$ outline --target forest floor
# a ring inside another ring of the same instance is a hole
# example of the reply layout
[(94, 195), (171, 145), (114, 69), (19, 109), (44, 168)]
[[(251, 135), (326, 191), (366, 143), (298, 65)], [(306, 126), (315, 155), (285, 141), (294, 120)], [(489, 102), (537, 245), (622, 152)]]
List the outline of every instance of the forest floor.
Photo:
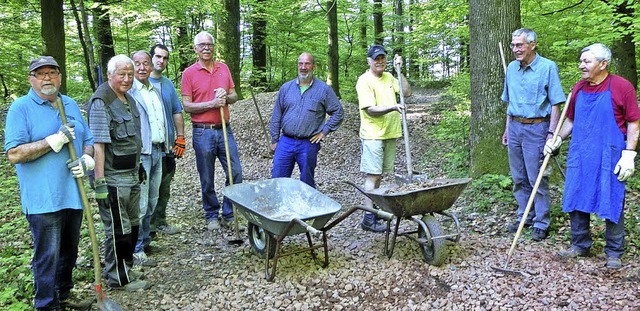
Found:
[[(556, 256), (557, 252), (567, 246), (568, 222), (542, 242), (534, 242), (526, 231), (519, 241), (509, 268), (524, 272), (518, 275), (501, 273), (491, 268), (503, 266), (514, 235), (505, 231), (505, 225), (514, 221), (515, 204), (490, 208), (488, 213), (474, 213), (464, 208), (477, 198), (478, 193), (465, 191), (448, 211), (457, 213), (463, 235), (457, 243), (447, 241), (447, 260), (438, 268), (424, 262), (419, 244), (409, 239), (399, 238), (393, 256), (389, 259), (384, 253), (384, 235), (361, 231), (359, 227), (362, 213), (357, 211), (329, 231), (329, 266), (324, 268), (314, 262), (308, 251), (280, 258), (274, 282), (265, 281), (265, 263), (253, 253), (245, 233), (240, 235), (245, 241), (241, 246), (227, 244), (235, 236), (232, 230), (209, 233), (203, 217), (199, 181), (190, 139), (191, 127), (187, 126), (187, 153), (179, 160), (168, 210), (170, 223), (179, 227), (181, 232), (175, 235), (158, 235), (152, 244), (161, 250), (149, 256), (158, 262), (158, 267), (144, 269), (147, 278), (153, 285), (150, 289), (132, 293), (111, 290), (107, 294), (126, 310), (588, 310), (640, 310), (637, 254), (624, 255), (622, 269), (614, 271), (605, 269), (601, 245), (592, 257), (564, 260)], [(323, 141), (316, 173), (317, 190), (342, 204), (342, 211), (361, 204), (365, 196), (342, 181), (363, 184), (364, 177), (359, 171), (360, 143), (358, 136), (359, 117), (356, 104), (344, 102), (345, 120), (339, 130), (331, 134)], [(232, 105), (232, 126), (240, 151), (245, 183), (270, 178), (271, 159), (262, 157), (268, 147), (253, 101), (249, 98)], [(439, 91), (416, 88), (415, 95), (407, 99), (412, 153), (415, 158), (428, 154), (430, 159), (443, 158), (446, 148), (430, 136), (449, 104), (441, 100)], [(416, 161), (416, 169), (434, 178), (447, 178), (439, 162)], [(275, 93), (257, 95), (257, 102), (265, 122), (269, 121)], [(301, 249), (306, 243), (304, 234), (284, 238), (283, 250)], [(404, 142), (400, 138), (397, 145), (396, 169), (405, 168)], [(224, 174), (218, 165), (215, 178), (218, 189), (222, 190)], [(83, 284), (79, 289), (90, 293), (92, 284)], [(90, 269), (90, 258), (83, 258), (85, 268)], [(414, 225), (408, 221), (402, 221), (402, 229)], [(555, 202), (562, 196), (557, 190), (553, 192)]]

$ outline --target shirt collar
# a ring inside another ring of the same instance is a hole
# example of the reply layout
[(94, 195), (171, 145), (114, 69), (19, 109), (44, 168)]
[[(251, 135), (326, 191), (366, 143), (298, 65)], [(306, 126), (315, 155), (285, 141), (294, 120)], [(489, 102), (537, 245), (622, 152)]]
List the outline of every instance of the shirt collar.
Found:
[[(313, 77), (309, 84), (308, 86), (307, 84), (307, 87), (311, 87), (313, 85), (315, 78), (316, 77)], [(299, 77), (295, 77), (297, 78), (295, 80), (297, 85), (300, 86), (300, 82)]]
[(525, 70), (528, 68), (529, 68), (534, 71), (535, 71), (536, 68), (538, 63), (539, 63), (539, 58), (540, 58), (538, 54), (536, 53), (535, 52), (535, 56), (532, 62), (525, 67), (524, 68), (521, 66), (518, 67), (518, 70)]
[(153, 90), (153, 86), (152, 83), (148, 83), (148, 87), (147, 85), (145, 85), (138, 80), (136, 79), (134, 79), (134, 87), (139, 91), (144, 89), (148, 91), (152, 91)]
[[(49, 101), (40, 97), (31, 87), (27, 95), (32, 101), (40, 105), (49, 104)], [(58, 92), (57, 96), (60, 97), (60, 95)]]

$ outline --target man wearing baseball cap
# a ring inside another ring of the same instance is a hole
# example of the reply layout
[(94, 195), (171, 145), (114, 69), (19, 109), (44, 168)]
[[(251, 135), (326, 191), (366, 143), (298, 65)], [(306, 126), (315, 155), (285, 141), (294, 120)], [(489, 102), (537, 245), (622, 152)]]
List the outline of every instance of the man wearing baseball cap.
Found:
[[(396, 101), (396, 93), (400, 93), (399, 80), (386, 71), (386, 57), (387, 53), (383, 46), (375, 44), (368, 49), (367, 60), (370, 68), (359, 77), (356, 86), (358, 96), (360, 116), (361, 121), (359, 134), (361, 139), (362, 149), (360, 171), (366, 174), (364, 189), (369, 191), (379, 187), (383, 173), (389, 173), (393, 171), (397, 138), (402, 136), (400, 111), (405, 108)], [(361, 227), (364, 231), (381, 232), (386, 231), (386, 226), (379, 222), (375, 214), (365, 212)], [(406, 97), (411, 95), (410, 86), (402, 74), (398, 73), (403, 85), (403, 93)], [(396, 54), (393, 60), (394, 65), (402, 66), (402, 57)], [(366, 197), (364, 203), (366, 207), (373, 208), (373, 202)]]
[[(75, 178), (81, 178), (94, 166), (93, 153), (94, 140), (76, 102), (72, 99), (59, 93), (61, 78), (58, 63), (50, 56), (41, 56), (31, 61), (29, 68), (29, 82), (31, 86), (28, 94), (17, 99), (8, 110), (5, 127), (5, 141), (4, 145), (9, 161), (15, 165), (20, 188), (22, 210), (27, 219), (32, 236), (34, 252), (32, 262), (35, 295), (34, 306), (37, 310), (58, 310), (63, 309), (86, 310), (91, 306), (92, 300), (80, 300), (73, 292), (72, 271), (76, 263), (83, 212), (83, 207), (76, 183)], [(70, 155), (67, 145), (72, 141), (76, 154), (83, 154), (78, 160), (68, 163)], [(67, 123), (63, 124), (59, 112), (62, 104), (66, 113)]]

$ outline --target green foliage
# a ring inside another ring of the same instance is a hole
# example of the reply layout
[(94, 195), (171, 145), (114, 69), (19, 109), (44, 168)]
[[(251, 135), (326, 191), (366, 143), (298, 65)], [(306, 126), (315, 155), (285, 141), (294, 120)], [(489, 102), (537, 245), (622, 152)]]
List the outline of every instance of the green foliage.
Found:
[(512, 186), (512, 180), (510, 176), (503, 175), (485, 174), (473, 180), (470, 187), (465, 191), (470, 192), (468, 196), (475, 199), (470, 202), (468, 209), (473, 212), (488, 213), (496, 213), (495, 207), (499, 206), (504, 206), (514, 203), (513, 195), (511, 190)]

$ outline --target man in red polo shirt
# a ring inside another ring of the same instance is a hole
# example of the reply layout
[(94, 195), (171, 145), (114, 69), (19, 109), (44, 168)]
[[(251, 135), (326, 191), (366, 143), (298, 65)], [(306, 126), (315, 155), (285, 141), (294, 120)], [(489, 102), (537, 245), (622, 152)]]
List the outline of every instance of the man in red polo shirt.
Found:
[[(198, 56), (198, 60), (183, 72), (181, 92), (185, 111), (191, 114), (193, 129), (192, 142), (196, 157), (197, 168), (200, 178), (203, 205), (208, 230), (218, 230), (221, 225), (231, 229), (234, 219), (232, 204), (227, 198), (223, 200), (221, 216), (219, 215), (221, 206), (217, 198), (214, 183), (215, 163), (216, 157), (220, 162), (227, 178), (225, 184), (229, 185), (227, 160), (225, 152), (224, 136), (222, 128), (222, 122), (226, 124), (227, 135), (233, 182), (235, 184), (242, 182), (242, 171), (236, 142), (231, 128), (229, 124), (229, 105), (237, 102), (237, 96), (229, 69), (226, 64), (214, 60), (213, 53), (213, 36), (207, 32), (201, 32), (194, 37), (194, 49)], [(221, 116), (220, 108), (224, 109), (224, 121)]]

